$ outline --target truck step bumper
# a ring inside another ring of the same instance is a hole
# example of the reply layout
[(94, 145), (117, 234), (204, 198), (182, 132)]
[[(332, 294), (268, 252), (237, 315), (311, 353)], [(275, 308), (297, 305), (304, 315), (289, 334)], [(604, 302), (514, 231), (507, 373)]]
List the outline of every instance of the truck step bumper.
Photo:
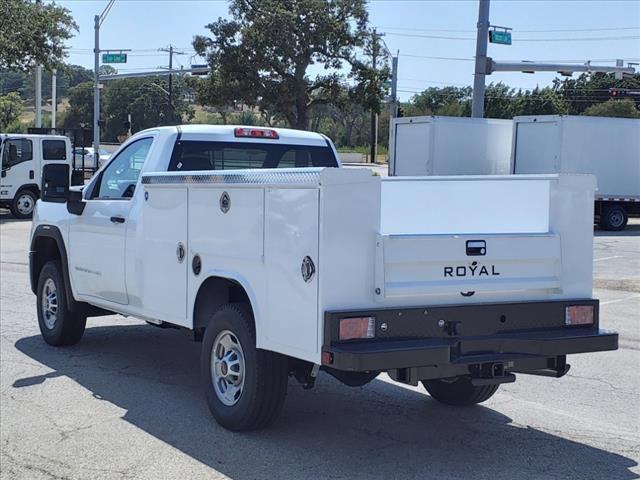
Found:
[[(598, 300), (578, 300), (573, 302), (530, 302), (519, 304), (489, 304), (461, 307), (451, 306), (358, 312), (328, 312), (325, 317), (325, 341), (322, 358), (323, 365), (336, 369), (350, 371), (386, 370), (423, 367), (448, 369), (495, 362), (511, 363), (515, 370), (519, 364), (534, 366), (541, 362), (535, 361), (580, 353), (613, 350), (618, 349), (618, 333), (598, 329)], [(386, 332), (370, 339), (339, 341), (339, 320), (351, 316), (375, 316), (376, 328), (384, 321)], [(594, 307), (594, 325), (565, 326), (565, 307), (577, 304)], [(444, 318), (445, 328), (438, 329), (424, 317), (427, 312), (436, 314), (435, 318)], [(395, 339), (387, 337), (391, 331), (401, 332)], [(455, 328), (445, 327), (452, 324)]]

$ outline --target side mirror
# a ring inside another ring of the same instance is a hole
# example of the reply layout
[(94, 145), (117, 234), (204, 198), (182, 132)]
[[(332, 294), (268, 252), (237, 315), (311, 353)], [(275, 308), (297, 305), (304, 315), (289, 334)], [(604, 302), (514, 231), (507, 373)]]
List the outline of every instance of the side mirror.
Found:
[(42, 174), (41, 197), (42, 201), (48, 202), (63, 203), (67, 202), (69, 196), (70, 176), (69, 164), (47, 164), (43, 167)]

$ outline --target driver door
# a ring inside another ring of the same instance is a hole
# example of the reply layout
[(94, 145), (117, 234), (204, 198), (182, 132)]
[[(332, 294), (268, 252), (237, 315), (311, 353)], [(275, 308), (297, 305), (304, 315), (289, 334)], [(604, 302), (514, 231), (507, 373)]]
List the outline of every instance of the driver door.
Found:
[(86, 205), (82, 214), (70, 224), (70, 241), (69, 255), (75, 291), (84, 296), (89, 296), (120, 304), (128, 304), (125, 277), (125, 245), (127, 222), (140, 172), (153, 142), (153, 137), (138, 139), (126, 147), (117, 154), (94, 182), (86, 189), (85, 196)]
[(2, 155), (2, 171), (0, 185), (1, 197), (4, 199), (12, 199), (20, 187), (26, 184), (36, 184), (35, 175), (34, 145), (31, 139), (25, 138), (8, 138), (3, 142)]

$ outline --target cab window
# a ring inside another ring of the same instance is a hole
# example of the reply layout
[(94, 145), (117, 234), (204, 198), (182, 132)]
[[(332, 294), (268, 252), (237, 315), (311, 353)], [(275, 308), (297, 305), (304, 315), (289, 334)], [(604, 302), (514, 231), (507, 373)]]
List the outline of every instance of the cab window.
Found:
[(92, 194), (92, 198), (99, 199), (128, 199), (132, 197), (134, 193), (137, 181), (153, 140), (152, 138), (143, 138), (132, 143), (119, 153), (108, 165), (103, 171), (97, 185)]
[(8, 169), (22, 162), (33, 160), (33, 153), (32, 140), (21, 138), (19, 139), (11, 139), (5, 140), (3, 147), (2, 160), (2, 169)]

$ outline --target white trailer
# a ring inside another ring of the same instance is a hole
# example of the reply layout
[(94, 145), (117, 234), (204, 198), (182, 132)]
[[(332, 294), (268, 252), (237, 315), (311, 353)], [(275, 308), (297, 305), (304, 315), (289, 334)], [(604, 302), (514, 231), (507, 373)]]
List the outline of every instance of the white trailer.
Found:
[(628, 216), (640, 215), (640, 120), (602, 117), (545, 115), (514, 117), (512, 157), (512, 172), (516, 174), (571, 173), (590, 173), (597, 177), (597, 188), (595, 196), (595, 213), (601, 227), (607, 230), (622, 230), (626, 225)]
[(390, 147), (390, 176), (467, 175), (485, 175), (510, 174), (512, 124), (510, 120), (431, 116), (396, 118), (392, 120)]

